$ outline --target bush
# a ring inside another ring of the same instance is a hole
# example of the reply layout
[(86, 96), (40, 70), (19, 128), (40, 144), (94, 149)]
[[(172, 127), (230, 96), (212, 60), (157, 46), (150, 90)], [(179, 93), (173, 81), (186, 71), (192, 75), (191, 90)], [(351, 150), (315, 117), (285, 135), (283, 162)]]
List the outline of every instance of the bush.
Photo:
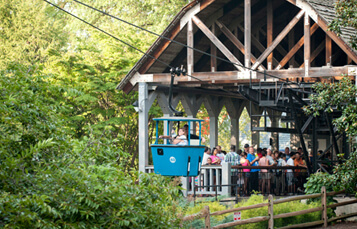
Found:
[(327, 192), (329, 192), (333, 191), (333, 175), (327, 174), (329, 173), (318, 172), (317, 173), (311, 174), (310, 177), (307, 178), (307, 182), (304, 184), (305, 192), (306, 194), (310, 194), (321, 193), (321, 190), (324, 185), (325, 187)]
[[(205, 206), (209, 206), (210, 213), (227, 209), (227, 207), (219, 203), (221, 202), (201, 202), (203, 203), (198, 203), (194, 206), (193, 203), (189, 203), (187, 209), (185, 213), (186, 216), (196, 214), (200, 212)], [(213, 216), (210, 218), (211, 226), (222, 224), (224, 223), (233, 221), (233, 216), (230, 214), (224, 214), (226, 215)], [(196, 220), (189, 222), (184, 223), (184, 228), (203, 228), (205, 227), (204, 218)]]
[(170, 228), (178, 226), (179, 220), (176, 214), (179, 210), (175, 207), (179, 192), (175, 185), (168, 178), (157, 175), (141, 174), (141, 182), (137, 184), (136, 180), (128, 177), (122, 172), (115, 168), (103, 166), (82, 167), (72, 166), (56, 170), (43, 170), (43, 174), (32, 176), (29, 181), (34, 184), (15, 193), (1, 190), (0, 195), (0, 226), (12, 228), (107, 228), (111, 227), (130, 228)]

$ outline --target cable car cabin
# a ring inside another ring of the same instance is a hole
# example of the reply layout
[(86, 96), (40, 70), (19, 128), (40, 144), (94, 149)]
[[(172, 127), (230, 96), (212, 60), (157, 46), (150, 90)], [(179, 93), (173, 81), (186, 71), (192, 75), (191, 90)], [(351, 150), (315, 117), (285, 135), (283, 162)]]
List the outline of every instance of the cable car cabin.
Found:
[[(197, 176), (200, 172), (200, 167), (202, 160), (205, 146), (201, 144), (201, 125), (202, 119), (179, 117), (164, 117), (160, 118), (155, 118), (156, 124), (156, 143), (151, 145), (151, 149), (153, 160), (155, 173), (167, 176)], [(179, 135), (179, 129), (184, 128), (184, 124), (188, 124), (188, 130), (190, 130), (193, 123), (199, 122), (199, 136), (192, 134), (188, 131), (184, 135)], [(159, 136), (159, 123), (164, 122), (164, 128), (165, 136)]]

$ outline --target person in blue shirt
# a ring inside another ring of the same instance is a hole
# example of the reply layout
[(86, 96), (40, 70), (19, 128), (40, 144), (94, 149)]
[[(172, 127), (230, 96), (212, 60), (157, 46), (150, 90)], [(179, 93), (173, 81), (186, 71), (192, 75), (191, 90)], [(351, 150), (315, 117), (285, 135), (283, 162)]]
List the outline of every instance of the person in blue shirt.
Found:
[[(250, 174), (250, 180), (249, 178), (250, 184), (250, 192), (254, 190), (257, 191), (259, 191), (259, 173), (260, 169), (251, 169)], [(249, 147), (249, 153), (247, 157), (248, 161), (250, 162), (251, 166), (259, 166), (258, 160), (259, 162), (259, 157), (254, 153), (254, 149), (251, 145), (251, 147)]]

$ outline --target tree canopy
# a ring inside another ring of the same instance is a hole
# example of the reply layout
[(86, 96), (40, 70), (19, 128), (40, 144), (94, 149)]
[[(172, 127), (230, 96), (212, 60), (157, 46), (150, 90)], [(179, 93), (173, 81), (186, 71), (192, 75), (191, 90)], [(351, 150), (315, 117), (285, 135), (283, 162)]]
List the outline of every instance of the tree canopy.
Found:
[[(312, 114), (315, 116), (320, 115), (324, 112), (330, 113), (336, 110), (341, 112), (341, 116), (333, 120), (333, 124), (336, 126), (339, 133), (345, 133), (349, 139), (351, 141), (357, 137), (357, 86), (347, 76), (337, 83), (330, 84), (324, 83), (318, 83), (313, 86), (317, 93), (317, 94), (311, 96), (311, 105), (304, 108), (305, 112), (308, 114)], [(313, 187), (326, 185), (325, 186), (338, 190), (345, 189), (350, 192), (355, 192), (357, 177), (356, 171), (357, 169), (357, 148), (352, 148), (349, 156), (346, 160), (341, 157), (344, 155), (338, 155), (343, 162), (335, 167), (332, 175), (322, 175), (318, 174), (310, 177), (307, 186), (311, 189), (316, 190)], [(318, 179), (315, 178), (316, 175)]]
[[(5, 0), (0, 3), (0, 176), (0, 227), (19, 228), (107, 228), (111, 227), (130, 228), (175, 228), (179, 223), (177, 204), (180, 189), (175, 180), (165, 177), (147, 174), (140, 175), (141, 182), (137, 183), (139, 176), (137, 169), (137, 116), (131, 104), (138, 98), (135, 93), (127, 95), (120, 91), (115, 90), (116, 85), (139, 58), (141, 54), (40, 0), (21, 1), (17, 0)], [(186, 2), (182, 0), (166, 1), (162, 0), (136, 1), (125, 0), (113, 2), (83, 0), (83, 2), (141, 26), (160, 33), (176, 13)], [(145, 51), (156, 37), (96, 12), (73, 1), (60, 0), (52, 2), (142, 50)], [(149, 113), (153, 115), (160, 111), (154, 107)]]

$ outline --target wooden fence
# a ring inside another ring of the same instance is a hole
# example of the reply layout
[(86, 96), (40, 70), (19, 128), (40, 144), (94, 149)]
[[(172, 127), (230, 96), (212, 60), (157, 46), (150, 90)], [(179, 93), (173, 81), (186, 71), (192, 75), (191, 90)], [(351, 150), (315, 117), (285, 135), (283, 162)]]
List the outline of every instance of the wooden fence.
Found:
[[(272, 195), (268, 195), (268, 203), (263, 203), (231, 209), (210, 213), (208, 205), (202, 209), (200, 213), (184, 217), (183, 221), (189, 221), (198, 219), (205, 218), (205, 228), (210, 228), (214, 229), (231, 227), (233, 226), (259, 222), (268, 221), (268, 229), (274, 229), (274, 219), (284, 218), (289, 217), (301, 215), (314, 212), (321, 211), (321, 220), (305, 223), (287, 226), (281, 228), (301, 228), (315, 226), (319, 225), (323, 225), (323, 227), (327, 227), (328, 223), (338, 220), (355, 216), (357, 216), (357, 212), (340, 216), (334, 217), (328, 219), (327, 214), (327, 209), (357, 203), (357, 200), (353, 200), (340, 203), (335, 203), (327, 206), (327, 196), (333, 196), (344, 193), (346, 191), (332, 192), (326, 193), (326, 188), (322, 187), (321, 193), (300, 196), (296, 196), (282, 199), (274, 200)], [(259, 208), (268, 206), (268, 216), (261, 216), (247, 219), (239, 221), (226, 223), (211, 227), (210, 220), (210, 216), (222, 215), (228, 213)], [(313, 198), (321, 198), (321, 206), (309, 209), (298, 211), (274, 215), (273, 206), (277, 204), (293, 201), (306, 199), (310, 199)]]

